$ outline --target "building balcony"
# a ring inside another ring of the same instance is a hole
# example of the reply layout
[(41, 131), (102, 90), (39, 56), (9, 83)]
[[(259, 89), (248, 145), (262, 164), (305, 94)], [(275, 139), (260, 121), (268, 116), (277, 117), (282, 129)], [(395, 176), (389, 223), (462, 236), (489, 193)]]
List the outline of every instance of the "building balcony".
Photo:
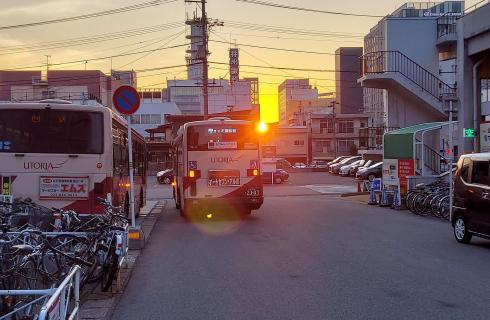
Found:
[(442, 16), (437, 19), (437, 26), (438, 38), (436, 44), (439, 48), (444, 48), (453, 45), (457, 44), (457, 24), (456, 26), (457, 17), (453, 16)]

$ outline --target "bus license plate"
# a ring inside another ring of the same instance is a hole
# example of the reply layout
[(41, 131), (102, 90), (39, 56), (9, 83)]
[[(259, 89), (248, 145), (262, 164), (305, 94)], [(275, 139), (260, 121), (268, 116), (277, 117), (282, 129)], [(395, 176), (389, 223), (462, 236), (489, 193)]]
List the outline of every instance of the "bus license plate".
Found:
[(222, 178), (209, 178), (208, 181), (208, 186), (212, 187), (229, 186), (240, 186), (240, 178), (238, 177), (224, 177)]

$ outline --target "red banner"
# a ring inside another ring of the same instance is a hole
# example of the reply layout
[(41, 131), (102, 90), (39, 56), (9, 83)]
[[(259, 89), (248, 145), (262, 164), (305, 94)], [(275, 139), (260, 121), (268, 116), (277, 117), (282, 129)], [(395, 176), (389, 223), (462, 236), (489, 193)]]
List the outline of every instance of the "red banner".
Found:
[(398, 162), (398, 175), (400, 183), (400, 186), (407, 186), (407, 177), (409, 176), (413, 176), (415, 172), (414, 171), (414, 160), (412, 159), (399, 159)]

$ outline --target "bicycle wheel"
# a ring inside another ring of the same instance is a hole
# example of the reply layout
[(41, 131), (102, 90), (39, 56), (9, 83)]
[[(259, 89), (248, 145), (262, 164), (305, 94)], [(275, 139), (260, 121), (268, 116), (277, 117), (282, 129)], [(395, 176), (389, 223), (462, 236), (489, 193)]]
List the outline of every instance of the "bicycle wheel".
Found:
[[(67, 234), (56, 236), (49, 240), (49, 246), (43, 251), (41, 261), (41, 270), (55, 281), (61, 281), (69, 272), (74, 263), (74, 258), (83, 258), (87, 253), (89, 249), (89, 242), (87, 238)], [(82, 265), (82, 280), (87, 271)], [(53, 248), (64, 253), (63, 255), (50, 248)]]
[(449, 195), (446, 195), (440, 199), (438, 204), (440, 217), (445, 220), (449, 220), (450, 218), (450, 214), (449, 205), (450, 207), (449, 199)]
[(118, 257), (116, 254), (116, 250), (114, 242), (113, 242), (110, 247), (105, 261), (101, 279), (101, 285), (102, 291), (108, 291), (111, 286), (119, 267), (118, 261)]
[(440, 193), (441, 194), (438, 194), (431, 199), (430, 206), (431, 212), (433, 216), (440, 218), (442, 218), (439, 211), (439, 203), (440, 199), (444, 197), (444, 194)]

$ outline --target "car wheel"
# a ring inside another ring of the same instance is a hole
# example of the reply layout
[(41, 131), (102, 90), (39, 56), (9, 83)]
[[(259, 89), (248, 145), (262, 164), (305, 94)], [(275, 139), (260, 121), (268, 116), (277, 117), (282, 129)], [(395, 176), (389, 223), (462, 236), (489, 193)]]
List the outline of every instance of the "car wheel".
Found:
[(164, 184), (170, 184), (171, 183), (171, 179), (169, 177), (165, 177), (163, 180)]
[(465, 221), (462, 217), (457, 217), (454, 222), (454, 227), (453, 225), (454, 230), (454, 234), (457, 241), (461, 243), (469, 243), (472, 237), (472, 235), (468, 230), (467, 225)]
[(367, 178), (371, 183), (375, 178), (375, 175), (373, 174), (369, 174)]
[(282, 180), (281, 177), (275, 177), (274, 179), (274, 183), (277, 184), (282, 184)]

